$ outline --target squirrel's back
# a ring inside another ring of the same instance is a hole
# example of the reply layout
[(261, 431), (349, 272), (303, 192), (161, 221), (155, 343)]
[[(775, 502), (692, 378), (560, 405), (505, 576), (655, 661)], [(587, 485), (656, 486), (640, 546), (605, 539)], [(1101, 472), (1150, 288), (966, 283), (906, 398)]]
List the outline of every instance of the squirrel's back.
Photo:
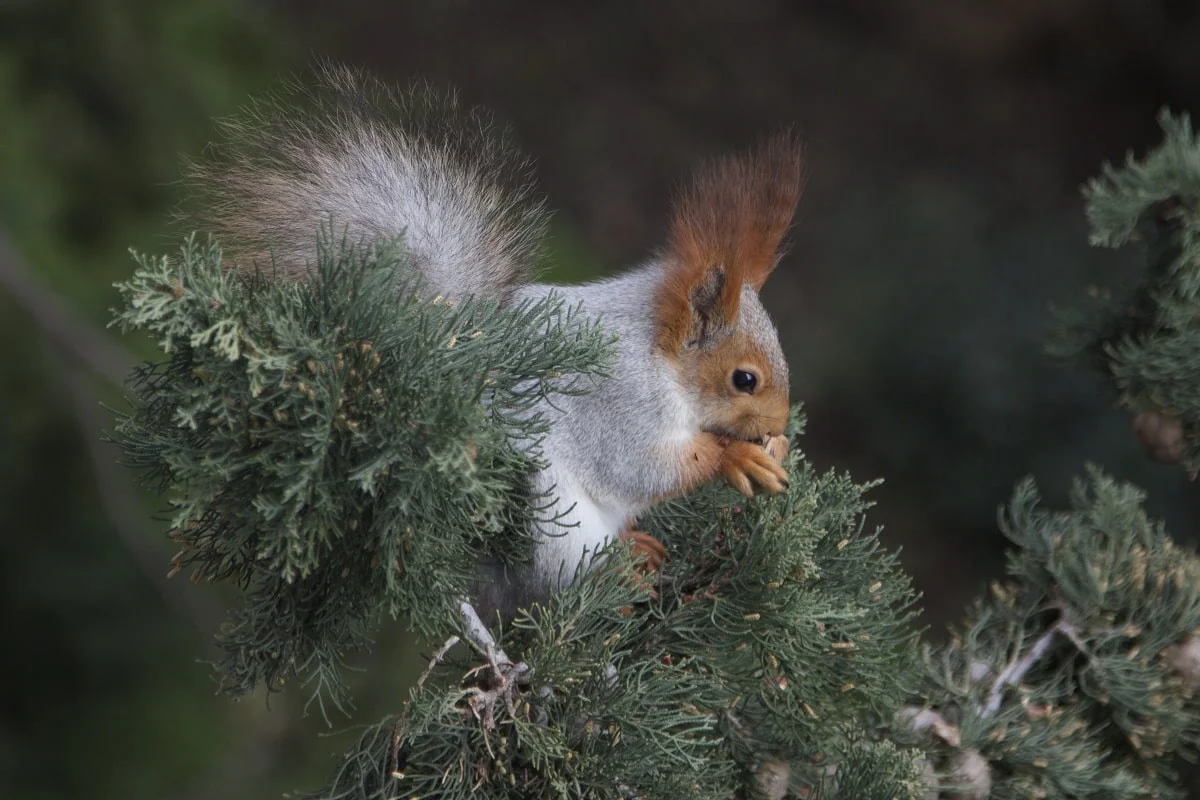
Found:
[(530, 183), (530, 163), (508, 146), (482, 111), (462, 108), (454, 95), (416, 86), (400, 94), (345, 67), (319, 67), (314, 87), (290, 86), (278, 95), (252, 104), (242, 116), (222, 121), (223, 140), (210, 148), (204, 159), (190, 163), (189, 178), (198, 191), (197, 213), (183, 217), (190, 227), (213, 233), (240, 268), (282, 272), (285, 277), (300, 277), (315, 265), (320, 230), (355, 243), (402, 236), (411, 263), (424, 277), (429, 290), (452, 298), (473, 294), (505, 298), (531, 276), (547, 216)]

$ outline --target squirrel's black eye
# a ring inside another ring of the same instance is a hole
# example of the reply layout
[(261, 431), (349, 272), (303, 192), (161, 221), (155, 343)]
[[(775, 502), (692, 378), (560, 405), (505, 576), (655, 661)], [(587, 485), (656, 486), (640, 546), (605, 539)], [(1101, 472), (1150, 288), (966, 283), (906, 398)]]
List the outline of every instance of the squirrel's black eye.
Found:
[(757, 376), (751, 372), (739, 369), (732, 372), (732, 385), (739, 391), (752, 394), (757, 384)]

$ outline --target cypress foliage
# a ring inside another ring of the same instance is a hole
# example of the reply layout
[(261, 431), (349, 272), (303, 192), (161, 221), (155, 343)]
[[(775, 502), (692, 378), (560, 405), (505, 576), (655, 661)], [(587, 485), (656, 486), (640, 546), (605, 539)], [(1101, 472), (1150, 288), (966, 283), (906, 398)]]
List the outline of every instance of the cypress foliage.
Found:
[[(628, 563), (617, 557), (595, 568), (545, 607), (518, 618), (502, 639), (507, 652), (518, 652), (531, 670), (509, 705), (498, 703), (479, 714), (479, 686), (468, 676), (481, 666), (471, 659), (443, 670), (448, 677), (439, 688), (419, 687), (410, 698), (407, 713), (368, 732), (322, 797), (612, 797), (618, 788), (628, 797), (750, 797), (767, 764), (822, 754), (816, 761), (791, 766), (795, 785), (817, 785), (842, 748), (858, 746), (848, 732), (853, 720), (887, 720), (911, 686), (914, 636), (908, 617), (913, 594), (894, 560), (862, 526), (863, 490), (843, 475), (819, 474), (794, 455), (792, 487), (784, 496), (731, 506), (731, 491), (715, 487), (657, 510), (647, 528), (668, 543), (672, 556), (655, 596), (650, 597), (625, 578)], [(890, 762), (914, 764), (915, 754), (896, 750)]]
[(1187, 115), (1174, 116), (1165, 110), (1159, 115), (1165, 141), (1140, 161), (1130, 154), (1123, 169), (1105, 165), (1101, 174), (1084, 187), (1093, 244), (1112, 248), (1138, 242), (1143, 248), (1146, 266), (1124, 286), (1093, 289), (1089, 304), (1061, 313), (1063, 323), (1050, 348), (1057, 355), (1081, 359), (1106, 375), (1121, 406), (1135, 412), (1134, 429), (1149, 453), (1160, 461), (1182, 464), (1193, 476), (1200, 468), (1200, 319), (1197, 315), (1200, 280), (1200, 142)]
[(1200, 705), (1194, 696), (1200, 671), (1186, 663), (1198, 646), (1192, 637), (1200, 624), (1200, 558), (1175, 546), (1161, 524), (1149, 518), (1141, 507), (1144, 493), (1093, 470), (1074, 487), (1069, 511), (1044, 510), (1032, 481), (1021, 482), (1000, 518), (1001, 529), (1015, 546), (1009, 555), (1008, 580), (994, 582), (988, 596), (977, 603), (947, 646), (925, 652), (928, 680), (916, 703), (900, 715), (898, 739), (911, 742), (906, 733), (916, 732), (931, 750), (931, 762), (942, 771), (942, 785), (960, 784), (967, 798), (1129, 798), (1182, 796), (1172, 764), (1176, 756), (1193, 757), (1200, 732)]
[(560, 303), (543, 302), (508, 312), (482, 301), (457, 307), (395, 288), (403, 275), (403, 250), (394, 243), (351, 248), (325, 234), (311, 282), (291, 283), (260, 276), (247, 280), (223, 269), (220, 248), (187, 240), (177, 257), (144, 258), (132, 280), (119, 287), (127, 305), (116, 317), (121, 328), (145, 330), (157, 338), (167, 360), (139, 368), (132, 377), (132, 412), (115, 427), (129, 463), (160, 489), (172, 488), (171, 536), (181, 545), (173, 565), (201, 580), (229, 580), (245, 589), (246, 601), (220, 635), (226, 658), (220, 668), (232, 692), (244, 693), (261, 684), (273, 688), (289, 673), (316, 682), (324, 695), (340, 701), (339, 665), (347, 650), (364, 645), (379, 612), (407, 616), (419, 632), (442, 636), (474, 577), (473, 563), (492, 548), (518, 559), (528, 552), (524, 477), (533, 466), (537, 447), (514, 451), (508, 437), (539, 437), (545, 424), (527, 410), (544, 394), (572, 390), (567, 374), (601, 368), (608, 344), (599, 330)]
[[(1200, 639), (1200, 559), (1175, 545), (1160, 522), (1150, 519), (1142, 507), (1144, 493), (1093, 468), (1075, 484), (1068, 511), (1043, 510), (1032, 479), (1020, 483), (1000, 517), (1000, 528), (1013, 544), (1008, 560), (1008, 579), (994, 583), (988, 596), (974, 606), (947, 646), (925, 652), (926, 687), (896, 721), (895, 739), (930, 747), (930, 765), (940, 770), (939, 785), (953, 796), (972, 798), (1130, 798), (1184, 796), (1174, 769), (1179, 758), (1194, 759), (1200, 735)], [(1196, 470), (1200, 397), (1195, 370), (1200, 361), (1197, 290), (1200, 284), (1200, 144), (1187, 117), (1160, 116), (1166, 140), (1140, 161), (1131, 155), (1123, 168), (1108, 167), (1085, 187), (1094, 245), (1144, 244), (1144, 265), (1126, 287), (1090, 290), (1088, 304), (1063, 312), (1050, 351), (1100, 369), (1113, 385), (1119, 404), (1136, 412), (1135, 431), (1152, 456)]]
[(537, 451), (511, 447), (515, 436), (538, 437), (543, 422), (525, 412), (537, 397), (571, 387), (562, 377), (604, 368), (607, 334), (553, 301), (511, 311), (476, 303), (423, 302), (401, 285), (403, 247), (352, 248), (325, 237), (311, 281), (288, 284), (222, 270), (220, 249), (189, 240), (175, 257), (141, 258), (133, 279), (120, 287), (125, 300), (117, 324), (154, 334), (167, 358), (135, 372), (130, 412), (116, 428), (128, 462), (172, 496), (171, 535), (182, 547), (174, 565), (203, 580), (232, 581), (244, 589), (244, 601), (219, 636), (226, 655), (219, 669), (231, 692), (277, 687), (289, 675), (311, 684), (317, 699), (341, 703), (341, 663), (388, 616), (404, 618), (432, 647), (457, 636), (472, 647), (453, 649), (390, 718), (366, 734), (321, 797), (610, 795), (618, 785), (632, 796), (674, 796), (681, 785), (702, 798), (747, 793), (765, 760), (826, 752), (831, 764), (849, 720), (886, 720), (903, 700), (915, 645), (909, 582), (863, 523), (865, 487), (837, 474), (819, 474), (794, 452), (788, 493), (744, 503), (731, 489), (715, 486), (656, 510), (644, 525), (670, 547), (670, 559), (654, 591), (635, 575), (623, 546), (615, 545), (568, 590), (487, 633), (462, 609), (480, 558), (520, 559), (527, 555), (526, 520), (537, 499), (524, 496), (523, 482)]

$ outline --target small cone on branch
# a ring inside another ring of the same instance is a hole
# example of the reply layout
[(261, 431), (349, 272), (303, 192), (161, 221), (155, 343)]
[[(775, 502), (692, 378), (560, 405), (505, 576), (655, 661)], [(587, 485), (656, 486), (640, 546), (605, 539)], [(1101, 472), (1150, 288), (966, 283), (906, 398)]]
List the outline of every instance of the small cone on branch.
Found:
[(1181, 421), (1176, 417), (1161, 411), (1145, 411), (1136, 415), (1133, 420), (1133, 431), (1150, 457), (1162, 463), (1177, 464), (1183, 460), (1185, 455), (1184, 433)]
[(900, 719), (912, 730), (919, 733), (929, 731), (945, 743), (956, 748), (961, 745), (961, 734), (958, 727), (949, 722), (939, 713), (931, 709), (924, 709), (909, 705), (900, 711)]

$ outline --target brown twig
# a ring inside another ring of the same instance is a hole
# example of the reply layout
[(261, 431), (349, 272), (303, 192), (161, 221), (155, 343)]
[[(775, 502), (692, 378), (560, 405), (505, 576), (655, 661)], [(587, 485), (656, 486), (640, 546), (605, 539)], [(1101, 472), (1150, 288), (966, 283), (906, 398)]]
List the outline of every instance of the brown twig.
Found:
[[(485, 654), (492, 673), (494, 683), (490, 689), (472, 687), (466, 691), (470, 696), (468, 702), (473, 714), (482, 722), (485, 731), (495, 726), (495, 706), (502, 701), (511, 715), (515, 714), (514, 696), (528, 679), (532, 671), (530, 666), (524, 662), (514, 663), (498, 645), (470, 602), (465, 600), (460, 603), (460, 614), (466, 623), (464, 631), (467, 639)], [(485, 745), (490, 746), (485, 735)]]

